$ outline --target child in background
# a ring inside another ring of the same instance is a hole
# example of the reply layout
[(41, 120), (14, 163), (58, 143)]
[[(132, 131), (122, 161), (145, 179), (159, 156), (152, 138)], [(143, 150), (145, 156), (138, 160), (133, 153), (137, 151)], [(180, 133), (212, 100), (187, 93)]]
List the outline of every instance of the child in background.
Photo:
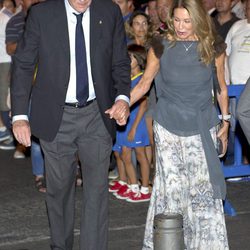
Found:
[[(129, 202), (142, 202), (150, 200), (149, 183), (149, 178), (150, 168), (149, 163), (147, 159), (146, 152), (146, 148), (149, 144), (149, 138), (144, 114), (147, 109), (147, 101), (146, 97), (144, 97), (130, 108), (130, 115), (126, 126), (120, 127), (117, 131), (116, 144), (121, 146), (121, 159), (125, 167), (129, 184), (130, 185), (126, 184), (126, 188), (124, 188), (124, 182), (123, 182), (122, 188), (113, 193), (118, 199), (123, 199)], [(133, 44), (128, 46), (128, 50), (131, 60), (131, 89), (138, 83), (141, 78), (143, 73), (142, 71), (145, 67), (146, 57), (146, 49), (139, 45)], [(133, 166), (131, 159), (131, 155), (132, 149), (135, 149), (137, 161), (139, 162), (141, 173), (142, 183), (141, 188), (139, 187), (138, 180), (136, 172), (136, 166)]]
[(116, 193), (119, 191), (119, 193), (124, 192), (128, 189), (128, 182), (125, 168), (123, 160), (121, 159), (122, 147), (116, 143), (115, 143), (113, 147), (113, 152), (115, 157), (118, 173), (118, 179), (111, 181), (109, 185), (109, 192)]

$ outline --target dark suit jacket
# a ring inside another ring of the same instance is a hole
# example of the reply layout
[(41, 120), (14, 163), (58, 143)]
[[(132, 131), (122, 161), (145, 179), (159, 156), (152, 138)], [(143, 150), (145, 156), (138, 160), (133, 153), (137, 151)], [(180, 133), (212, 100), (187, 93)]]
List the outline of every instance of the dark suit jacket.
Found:
[[(70, 57), (69, 38), (65, 5), (63, 0), (50, 0), (31, 7), (27, 22), (23, 38), (18, 45), (16, 54), (13, 58), (13, 67), (11, 85), (12, 115), (28, 114), (30, 93), (32, 90), (30, 122), (32, 134), (42, 139), (49, 141), (53, 140), (59, 128), (61, 122), (70, 73)], [(115, 135), (115, 122), (105, 115), (104, 111), (113, 105), (115, 97), (121, 94), (129, 96), (130, 88), (130, 61), (128, 55), (126, 46), (123, 20), (119, 7), (110, 0), (92, 0), (90, 8), (90, 52), (92, 73), (95, 91), (99, 108), (106, 126), (113, 139)], [(38, 65), (37, 75), (35, 83), (32, 88), (33, 75), (36, 64)]]

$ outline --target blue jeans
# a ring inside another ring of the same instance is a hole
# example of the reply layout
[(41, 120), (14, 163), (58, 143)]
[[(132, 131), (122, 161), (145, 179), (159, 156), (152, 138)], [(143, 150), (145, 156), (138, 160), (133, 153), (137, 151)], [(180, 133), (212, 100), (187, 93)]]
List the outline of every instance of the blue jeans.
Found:
[(9, 116), (9, 111), (1, 111), (1, 114), (0, 114), (4, 125), (7, 129), (11, 131), (11, 120)]
[(32, 169), (33, 175), (37, 176), (40, 175), (44, 175), (44, 159), (43, 154), (41, 150), (41, 145), (40, 147), (39, 139), (32, 137), (31, 146), (31, 155)]

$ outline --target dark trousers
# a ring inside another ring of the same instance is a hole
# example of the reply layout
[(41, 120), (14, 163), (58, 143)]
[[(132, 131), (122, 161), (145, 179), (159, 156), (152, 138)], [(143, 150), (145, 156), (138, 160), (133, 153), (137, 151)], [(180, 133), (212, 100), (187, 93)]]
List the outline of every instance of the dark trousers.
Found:
[(74, 236), (73, 232), (74, 228), (74, 206), (75, 184), (77, 157), (78, 155), (81, 164), (83, 179), (82, 208), (80, 242), (80, 250), (107, 250), (108, 238), (108, 171), (112, 146), (112, 140), (102, 120), (96, 101), (86, 107), (80, 109), (72, 107), (65, 106), (62, 122), (55, 139), (51, 142), (40, 140), (45, 157), (47, 191), (46, 198), (51, 234), (51, 248), (54, 250), (72, 250)]

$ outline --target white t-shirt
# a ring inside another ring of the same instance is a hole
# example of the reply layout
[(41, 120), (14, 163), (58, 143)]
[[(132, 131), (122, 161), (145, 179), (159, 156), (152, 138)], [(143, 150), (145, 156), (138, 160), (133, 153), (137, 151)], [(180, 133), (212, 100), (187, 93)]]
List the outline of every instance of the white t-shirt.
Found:
[(231, 28), (228, 33), (225, 41), (227, 45), (226, 53), (228, 57), (228, 64), (229, 68), (230, 80), (232, 84), (245, 84), (248, 79), (250, 75), (250, 23), (247, 22), (247, 18), (243, 20), (238, 20)]
[(240, 1), (234, 5), (231, 11), (239, 18), (241, 19), (245, 19), (246, 18), (245, 9), (245, 4), (244, 4)]
[(0, 63), (6, 63), (11, 62), (11, 57), (7, 54), (6, 50), (6, 46), (5, 41), (6, 34), (5, 32), (7, 23), (12, 15), (6, 8), (2, 8), (0, 14)]

